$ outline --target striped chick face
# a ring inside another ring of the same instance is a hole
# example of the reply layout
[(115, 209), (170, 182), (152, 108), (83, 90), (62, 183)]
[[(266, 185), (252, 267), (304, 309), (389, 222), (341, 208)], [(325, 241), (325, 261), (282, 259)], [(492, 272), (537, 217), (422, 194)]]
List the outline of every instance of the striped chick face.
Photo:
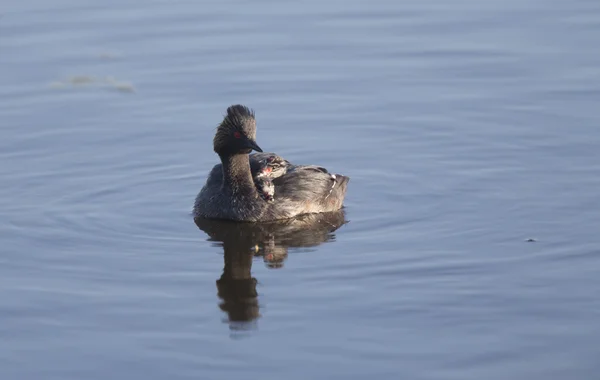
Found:
[(270, 202), (274, 201), (275, 186), (271, 180), (267, 177), (263, 177), (255, 178), (255, 183), (257, 190), (259, 194), (265, 201)]
[(272, 168), (269, 166), (263, 166), (257, 171), (256, 176), (258, 178), (269, 178), (272, 172)]

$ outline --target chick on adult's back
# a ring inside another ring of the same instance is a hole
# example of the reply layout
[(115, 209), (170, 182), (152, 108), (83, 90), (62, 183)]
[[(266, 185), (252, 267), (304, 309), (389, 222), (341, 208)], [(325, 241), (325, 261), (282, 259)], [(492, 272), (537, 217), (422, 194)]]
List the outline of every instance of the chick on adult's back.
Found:
[[(334, 211), (342, 208), (349, 178), (338, 174), (331, 174), (324, 168), (311, 165), (294, 165), (272, 153), (249, 155), (252, 150), (263, 152), (256, 142), (256, 124), (253, 110), (241, 105), (233, 105), (228, 108), (226, 116), (218, 127), (213, 142), (214, 151), (219, 155), (221, 162), (212, 169), (204, 186), (196, 198), (193, 214), (197, 217), (253, 222), (268, 221), (290, 218), (301, 214)], [(256, 171), (265, 169), (258, 162), (275, 162), (278, 166), (271, 179), (274, 186), (274, 195), (272, 200), (266, 200), (259, 194), (255, 181)], [(277, 159), (264, 160), (269, 155)]]

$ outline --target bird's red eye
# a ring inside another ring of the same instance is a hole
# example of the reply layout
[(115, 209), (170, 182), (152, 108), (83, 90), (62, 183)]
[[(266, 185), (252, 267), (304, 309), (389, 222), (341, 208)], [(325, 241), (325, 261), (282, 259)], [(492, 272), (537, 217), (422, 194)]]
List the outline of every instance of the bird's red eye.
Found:
[(233, 136), (237, 139), (241, 138), (241, 133), (237, 131), (235, 132), (234, 132)]

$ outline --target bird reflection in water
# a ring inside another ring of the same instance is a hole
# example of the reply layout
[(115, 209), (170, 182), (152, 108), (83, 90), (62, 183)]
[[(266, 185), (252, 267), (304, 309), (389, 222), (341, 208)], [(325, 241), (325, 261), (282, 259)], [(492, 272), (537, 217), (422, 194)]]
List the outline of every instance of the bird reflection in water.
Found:
[(287, 256), (289, 248), (301, 248), (312, 247), (335, 239), (333, 232), (346, 223), (344, 210), (318, 214), (309, 214), (287, 220), (267, 223), (241, 223), (221, 220), (195, 219), (196, 225), (209, 236), (208, 240), (216, 242), (224, 249), (224, 266), (222, 275), (216, 282), (220, 309), (226, 313), (231, 330), (244, 330), (252, 328), (256, 320), (260, 317), (256, 278), (252, 277), (251, 269), (254, 256), (262, 257), (268, 268), (281, 268)]

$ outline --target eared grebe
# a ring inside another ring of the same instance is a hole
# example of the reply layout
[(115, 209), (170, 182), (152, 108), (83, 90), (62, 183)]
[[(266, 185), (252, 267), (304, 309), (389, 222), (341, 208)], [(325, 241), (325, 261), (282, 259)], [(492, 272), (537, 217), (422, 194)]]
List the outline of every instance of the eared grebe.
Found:
[(232, 105), (227, 110), (227, 114), (217, 129), (213, 142), (214, 151), (219, 155), (221, 163), (213, 167), (204, 186), (196, 198), (193, 214), (197, 217), (253, 222), (278, 220), (290, 218), (301, 214), (326, 212), (338, 210), (342, 207), (349, 178), (338, 174), (331, 174), (322, 167), (310, 165), (294, 165), (274, 153), (259, 153), (248, 155), (252, 150), (263, 152), (255, 141), (256, 131), (256, 123), (253, 110), (241, 105)]

